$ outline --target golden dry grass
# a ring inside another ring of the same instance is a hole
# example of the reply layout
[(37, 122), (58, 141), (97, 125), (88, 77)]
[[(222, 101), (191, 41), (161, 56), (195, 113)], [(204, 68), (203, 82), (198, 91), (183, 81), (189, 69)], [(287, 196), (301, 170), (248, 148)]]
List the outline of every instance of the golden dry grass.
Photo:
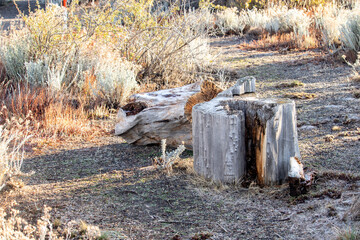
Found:
[(320, 44), (316, 37), (312, 36), (305, 36), (301, 38), (303, 39), (298, 40), (294, 33), (283, 33), (279, 34), (271, 35), (267, 33), (263, 33), (259, 40), (254, 40), (248, 43), (244, 43), (239, 46), (241, 49), (248, 50), (264, 50), (262, 51), (277, 50), (286, 53), (286, 51), (291, 50), (307, 50), (314, 49), (320, 47)]
[[(87, 99), (80, 99), (70, 98), (66, 95), (60, 92), (53, 92), (45, 87), (35, 87), (24, 84), (20, 84), (16, 86), (3, 85), (0, 92), (0, 97), (1, 101), (0, 105), (1, 109), (0, 114), (0, 123), (19, 130), (26, 128), (37, 140), (41, 140), (40, 138), (57, 140), (59, 138), (78, 138), (89, 139), (99, 134), (104, 134), (105, 130), (93, 123), (93, 119), (101, 118), (110, 116), (110, 111), (100, 106), (96, 106), (92, 109), (86, 110)], [(27, 126), (24, 125), (25, 122), (29, 122)]]
[(313, 93), (299, 92), (295, 92), (291, 93), (288, 93), (284, 95), (284, 97), (294, 99), (312, 99), (317, 97), (317, 95)]

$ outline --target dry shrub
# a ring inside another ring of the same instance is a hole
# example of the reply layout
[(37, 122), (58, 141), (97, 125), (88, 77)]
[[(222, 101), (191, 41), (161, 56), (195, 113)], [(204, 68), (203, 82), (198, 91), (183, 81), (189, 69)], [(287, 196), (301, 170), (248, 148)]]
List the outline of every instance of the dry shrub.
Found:
[[(348, 47), (352, 48), (356, 48), (357, 45), (356, 40), (356, 35), (359, 35), (359, 31), (357, 25), (358, 20), (359, 16), (359, 5), (355, 4), (354, 6), (350, 7), (344, 7), (345, 5), (330, 3), (323, 6), (318, 6), (314, 11), (314, 18), (315, 26), (321, 33), (322, 40), (325, 47), (332, 48), (337, 48), (342, 44)], [(349, 3), (349, 6), (353, 4)]]
[(100, 102), (110, 107), (116, 107), (124, 103), (126, 99), (137, 87), (139, 83), (154, 83), (157, 88), (181, 85), (193, 81), (198, 71), (209, 65), (212, 60), (207, 35), (211, 20), (211, 14), (203, 9), (189, 11), (175, 3), (170, 5), (166, 11), (156, 9), (152, 1), (144, 1), (132, 0), (128, 1), (116, 0), (110, 4), (106, 3), (89, 8), (73, 4), (67, 9), (55, 6), (49, 6), (45, 10), (39, 9), (27, 16), (23, 15), (24, 25), (7, 33), (1, 32), (0, 37), (0, 56), (9, 80), (17, 82), (24, 80), (33, 85), (45, 86), (55, 90), (85, 95), (89, 102)]
[[(12, 129), (8, 130), (2, 124), (0, 127), (0, 191), (10, 182), (11, 182), (12, 178), (18, 176), (22, 174), (21, 167), (23, 162), (24, 154), (24, 150), (23, 148), (25, 143), (29, 138), (28, 134), (25, 128), (25, 131), (21, 131)], [(23, 125), (28, 125), (28, 123), (23, 123)]]
[(161, 142), (161, 147), (162, 155), (161, 157), (157, 157), (153, 159), (153, 163), (154, 167), (159, 168), (157, 169), (164, 170), (169, 176), (173, 171), (173, 165), (179, 158), (181, 154), (185, 151), (185, 147), (183, 144), (179, 145), (176, 149), (170, 152), (166, 152), (166, 139), (162, 139)]
[(15, 209), (15, 203), (12, 203), (10, 209), (0, 208), (0, 239), (13, 240), (33, 240), (37, 239), (41, 240), (50, 239), (56, 240), (67, 239), (84, 239), (89, 240), (102, 239), (106, 239), (105, 235), (101, 235), (101, 231), (97, 226), (89, 225), (82, 221), (71, 221), (65, 224), (59, 222), (56, 226), (51, 222), (50, 207), (44, 206), (43, 216), (37, 220), (36, 224), (30, 223), (23, 218), (21, 212)]

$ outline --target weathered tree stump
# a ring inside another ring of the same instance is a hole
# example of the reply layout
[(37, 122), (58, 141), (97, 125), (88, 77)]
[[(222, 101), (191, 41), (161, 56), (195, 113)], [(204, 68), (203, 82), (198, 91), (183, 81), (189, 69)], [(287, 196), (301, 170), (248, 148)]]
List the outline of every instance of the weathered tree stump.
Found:
[[(234, 86), (211, 101), (193, 106), (193, 135), (194, 167), (196, 172), (207, 178), (222, 182), (237, 181), (249, 174), (256, 178), (259, 185), (268, 185), (282, 184), (288, 176), (290, 157), (296, 156), (300, 158), (297, 136), (295, 102), (290, 100), (268, 99), (259, 99), (255, 97), (237, 96), (240, 91), (236, 89), (245, 89), (241, 85), (252, 85), (252, 79), (247, 79), (239, 82)], [(235, 126), (242, 127), (235, 131)], [(230, 167), (235, 168), (230, 171)]]
[(204, 81), (177, 88), (157, 91), (153, 92), (132, 95), (129, 100), (130, 103), (120, 109), (117, 116), (117, 123), (115, 127), (115, 135), (121, 136), (129, 143), (140, 145), (159, 144), (162, 139), (166, 139), (168, 145), (176, 147), (183, 143), (188, 148), (192, 148), (192, 139), (190, 117), (185, 115), (186, 108), (191, 112), (192, 105), (187, 102), (191, 96), (197, 95), (197, 100), (192, 100), (193, 104), (204, 101), (208, 101), (215, 97), (221, 91), (214, 84), (208, 81)]
[(205, 103), (196, 105), (193, 109), (193, 134), (194, 168), (197, 173), (207, 178), (221, 182), (233, 182), (241, 179), (245, 172), (246, 163), (245, 158), (245, 119), (243, 111), (238, 111), (231, 113), (221, 105), (220, 101), (211, 101)]

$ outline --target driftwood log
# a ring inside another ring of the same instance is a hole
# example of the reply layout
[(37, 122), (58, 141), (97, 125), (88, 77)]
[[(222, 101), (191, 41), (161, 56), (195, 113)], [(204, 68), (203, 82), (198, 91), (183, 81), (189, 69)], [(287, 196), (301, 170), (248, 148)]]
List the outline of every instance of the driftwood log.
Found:
[(120, 109), (117, 116), (117, 123), (115, 127), (115, 134), (124, 138), (128, 143), (140, 145), (157, 144), (161, 143), (161, 139), (166, 139), (168, 145), (176, 147), (183, 143), (187, 148), (192, 149), (191, 118), (191, 114), (192, 106), (200, 102), (208, 101), (215, 97), (221, 90), (214, 84), (208, 81), (204, 81), (177, 88), (162, 90), (154, 92), (137, 94), (131, 96), (128, 104)]
[(194, 168), (196, 172), (207, 178), (222, 182), (235, 182), (245, 177), (252, 177), (257, 179), (258, 184), (267, 186), (281, 184), (287, 179), (288, 175), (290, 157), (300, 157), (297, 135), (295, 103), (290, 100), (268, 99), (260, 99), (240, 94), (255, 90), (254, 79), (248, 78), (240, 81), (233, 87), (221, 93), (211, 101), (195, 105), (192, 112), (193, 122), (193, 134)]

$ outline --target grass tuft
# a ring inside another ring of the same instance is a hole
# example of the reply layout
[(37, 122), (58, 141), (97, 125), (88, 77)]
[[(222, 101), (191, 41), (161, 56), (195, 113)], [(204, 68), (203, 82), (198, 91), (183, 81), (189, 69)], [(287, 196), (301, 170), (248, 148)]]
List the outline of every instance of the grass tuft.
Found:
[(288, 93), (284, 95), (284, 97), (294, 99), (312, 99), (317, 97), (317, 95), (313, 93), (297, 92), (293, 92), (295, 93)]

